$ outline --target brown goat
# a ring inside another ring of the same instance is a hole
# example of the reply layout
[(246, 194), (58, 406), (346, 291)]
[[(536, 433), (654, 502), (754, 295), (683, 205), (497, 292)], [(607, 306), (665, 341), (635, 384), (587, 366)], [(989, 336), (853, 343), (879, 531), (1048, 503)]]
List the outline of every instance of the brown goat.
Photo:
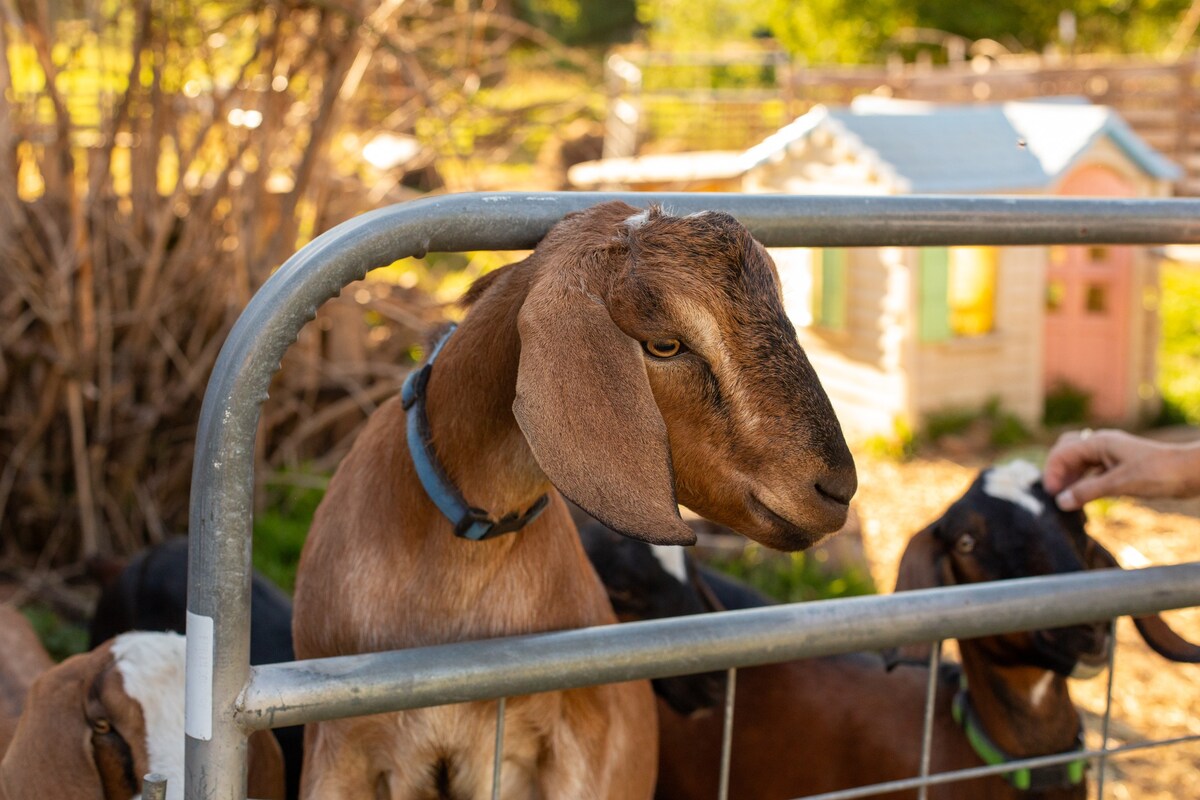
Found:
[[(168, 777), (168, 800), (183, 799), (184, 638), (175, 633), (125, 633), (86, 653), (72, 657), (42, 673), (32, 685), (10, 745), (0, 764), (0, 796), (15, 800), (38, 798), (70, 798), (74, 800), (128, 800), (140, 796), (143, 776), (152, 770)], [(277, 742), (268, 730), (250, 736), (249, 785), (250, 797), (282, 800), (284, 795), (283, 761)]]
[(0, 605), (0, 759), (7, 750), (31, 685), (40, 674), (53, 666), (53, 662), (43, 647), (37, 635), (23, 614), (10, 605)]
[[(470, 310), (427, 374), (428, 438), (445, 473), (470, 504), (496, 520), (526, 513), (548, 494), (546, 512), (514, 533), (482, 541), (463, 541), (424, 490), (409, 452), (404, 409), (394, 400), (376, 411), (334, 477), (314, 521), (298, 570), (294, 622), (296, 652), (301, 659), (613, 623), (613, 613), (583, 551), (559, 491), (622, 533), (648, 541), (690, 543), (694, 536), (678, 515), (678, 501), (775, 548), (804, 548), (841, 525), (856, 484), (853, 463), (832, 409), (784, 314), (777, 275), (764, 249), (730, 216), (712, 212), (681, 218), (612, 201), (568, 217), (550, 232), (529, 258), (480, 279), (464, 299)], [(648, 799), (653, 789), (656, 757), (653, 699), (645, 681), (514, 698), (507, 706), (501, 796), (508, 797)], [(326, 798), (479, 798), (490, 792), (495, 703), (471, 703), (309, 725), (303, 796)]]
[[(730, 796), (777, 800), (913, 777), (918, 773), (928, 669), (928, 646), (904, 648), (898, 668), (889, 669), (876, 654), (858, 654), (789, 662), (738, 671)], [(1111, 641), (1107, 622), (959, 641), (962, 671), (949, 664), (939, 673), (931, 756), (931, 773), (982, 766), (984, 762), (954, 717), (955, 695), (965, 686), (959, 702), (998, 754), (1012, 759), (1068, 752), (1079, 747), (1080, 718), (1070, 699), (1066, 677), (1093, 674), (1104, 666)], [(1115, 566), (1115, 561), (1085, 533), (1082, 513), (1061, 512), (1037, 482), (1036, 467), (1017, 464), (986, 471), (942, 517), (912, 538), (903, 556), (897, 590), (914, 589)], [(696, 800), (715, 796), (720, 756), (722, 715), (685, 718), (660, 703), (661, 757), (657, 797), (661, 800)], [(929, 797), (938, 800), (968, 797), (984, 800), (1081, 800), (1088, 794), (1081, 761), (1072, 768), (1052, 767), (1012, 774), (1012, 782), (998, 776), (929, 787)], [(1138, 620), (1138, 628), (1154, 649), (1172, 660), (1195, 661), (1198, 649), (1178, 638), (1157, 616)], [(917, 797), (912, 790), (878, 795), (896, 800)], [(712, 586), (719, 600), (729, 595), (716, 584)]]

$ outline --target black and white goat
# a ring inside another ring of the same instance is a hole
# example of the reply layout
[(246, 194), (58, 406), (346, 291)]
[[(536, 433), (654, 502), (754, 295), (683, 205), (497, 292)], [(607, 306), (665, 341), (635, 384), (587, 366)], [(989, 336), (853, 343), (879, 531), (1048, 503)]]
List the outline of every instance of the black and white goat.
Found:
[[(730, 796), (783, 799), (910, 777), (918, 773), (922, 721), (928, 676), (928, 646), (888, 654), (860, 653), (746, 668), (739, 671), (733, 741)], [(1080, 748), (1081, 720), (1069, 697), (1066, 678), (1102, 671), (1112, 641), (1108, 623), (1101, 623), (959, 641), (962, 665), (944, 665), (940, 672), (934, 722), (932, 772), (941, 772)], [(1036, 467), (1020, 462), (985, 471), (940, 518), (912, 538), (901, 562), (897, 591), (1118, 566), (1114, 558), (1086, 534), (1083, 514), (1060, 511), (1041, 487)], [(717, 605), (731, 609), (762, 605), (767, 601), (726, 578), (713, 581), (680, 551), (655, 552), (640, 543), (628, 542), (620, 548), (586, 546), (602, 557), (594, 562), (615, 606), (627, 618), (649, 618), (697, 613)], [(656, 797), (665, 800), (714, 797), (720, 761), (721, 715), (691, 713), (719, 703), (720, 676), (708, 675), (659, 679), (660, 767)], [(987, 800), (1030, 798), (1077, 800), (1086, 796), (1084, 760), (1076, 759), (1062, 766), (1012, 772), (967, 783), (971, 797)], [(1179, 638), (1156, 616), (1136, 620), (1140, 632), (1153, 649), (1173, 661), (1200, 660), (1200, 649)], [(964, 783), (929, 787), (929, 797), (946, 800), (964, 796)], [(582, 526), (585, 544), (606, 536), (601, 527)], [(893, 798), (915, 797), (915, 791), (887, 794)]]

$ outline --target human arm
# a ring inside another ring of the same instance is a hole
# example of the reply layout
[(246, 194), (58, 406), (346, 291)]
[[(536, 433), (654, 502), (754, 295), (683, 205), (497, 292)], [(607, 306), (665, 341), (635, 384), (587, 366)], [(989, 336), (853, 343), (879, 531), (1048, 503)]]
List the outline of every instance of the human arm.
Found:
[(1043, 476), (1046, 491), (1056, 496), (1056, 503), (1064, 510), (1075, 510), (1092, 500), (1105, 496), (1127, 495), (1145, 498), (1179, 498), (1200, 494), (1200, 443), (1174, 444), (1159, 442), (1116, 430), (1069, 432), (1062, 436), (1048, 454)]

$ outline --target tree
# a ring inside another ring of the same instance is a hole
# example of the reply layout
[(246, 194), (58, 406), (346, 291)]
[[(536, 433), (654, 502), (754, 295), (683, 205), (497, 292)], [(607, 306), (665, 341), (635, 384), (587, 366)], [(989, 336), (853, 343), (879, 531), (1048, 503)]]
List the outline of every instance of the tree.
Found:
[(958, 0), (754, 0), (746, 4), (733, 0), (638, 0), (639, 19), (648, 26), (652, 45), (669, 49), (710, 49), (747, 40), (755, 31), (767, 32), (792, 54), (811, 63), (879, 63), (890, 52), (904, 49), (895, 38), (905, 28), (929, 28), (970, 39), (995, 39), (1015, 49), (1038, 52), (1059, 41), (1059, 15), (1066, 10), (1074, 13), (1077, 30), (1075, 51), (1162, 52), (1188, 6), (1190, 0), (991, 0), (986, 3), (968, 3)]

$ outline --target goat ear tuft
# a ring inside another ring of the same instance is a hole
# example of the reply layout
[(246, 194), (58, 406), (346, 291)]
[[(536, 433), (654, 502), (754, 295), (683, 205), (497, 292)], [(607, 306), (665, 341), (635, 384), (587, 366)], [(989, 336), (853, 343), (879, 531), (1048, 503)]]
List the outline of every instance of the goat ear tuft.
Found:
[(613, 323), (603, 299), (590, 291), (584, 265), (546, 264), (534, 282), (519, 313), (518, 327), (522, 343), (513, 411), (539, 465), (559, 491), (607, 526), (636, 539), (656, 544), (693, 545), (696, 536), (679, 516), (666, 426), (652, 394), (639, 343), (626, 335)]

